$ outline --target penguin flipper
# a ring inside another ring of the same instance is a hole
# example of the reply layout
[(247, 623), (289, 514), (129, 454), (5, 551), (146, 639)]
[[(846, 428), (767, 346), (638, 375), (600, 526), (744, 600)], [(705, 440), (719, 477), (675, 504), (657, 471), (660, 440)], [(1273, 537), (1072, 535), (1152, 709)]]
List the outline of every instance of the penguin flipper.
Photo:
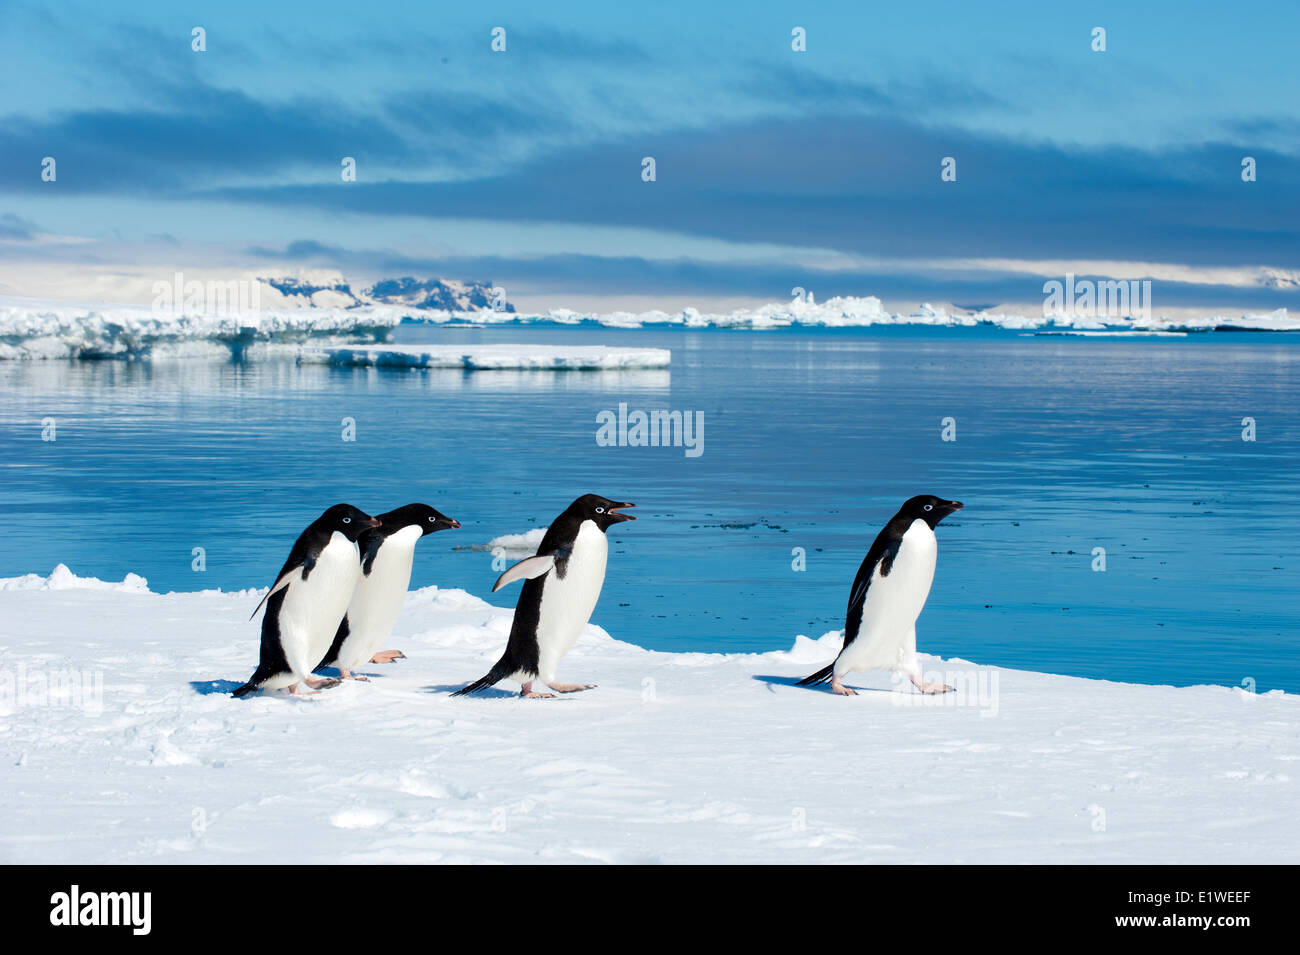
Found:
[(822, 684), (829, 681), (833, 675), (834, 662), (825, 667), (813, 674), (799, 681), (796, 685), (804, 686)]
[(303, 569), (303, 564), (292, 568), (284, 572), (274, 585), (261, 600), (251, 615), (249, 619), (253, 619), (262, 608), (262, 607), (274, 594), (288, 586), (295, 574)]
[(555, 566), (556, 557), (553, 553), (546, 555), (536, 555), (522, 560), (515, 564), (502, 574), (493, 587), (491, 592), (496, 592), (508, 584), (519, 579), (534, 579), (543, 575), (548, 572)]

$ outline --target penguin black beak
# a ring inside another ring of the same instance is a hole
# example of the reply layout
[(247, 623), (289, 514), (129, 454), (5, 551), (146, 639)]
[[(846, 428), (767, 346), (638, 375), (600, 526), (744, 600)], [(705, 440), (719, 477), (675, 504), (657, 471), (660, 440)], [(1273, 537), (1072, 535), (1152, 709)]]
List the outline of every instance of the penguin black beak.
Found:
[(638, 519), (633, 515), (629, 514), (619, 513), (620, 509), (634, 507), (637, 505), (630, 503), (621, 503), (609, 509), (609, 515), (616, 521), (628, 521)]
[(451, 518), (444, 518), (443, 521), (448, 529), (460, 529), (461, 525), (459, 521)]
[(374, 517), (370, 517), (366, 523), (363, 526), (367, 528), (376, 528), (382, 526), (382, 521)]
[(954, 501), (949, 501), (946, 505), (950, 511), (956, 511), (962, 509), (964, 505), (962, 502)]

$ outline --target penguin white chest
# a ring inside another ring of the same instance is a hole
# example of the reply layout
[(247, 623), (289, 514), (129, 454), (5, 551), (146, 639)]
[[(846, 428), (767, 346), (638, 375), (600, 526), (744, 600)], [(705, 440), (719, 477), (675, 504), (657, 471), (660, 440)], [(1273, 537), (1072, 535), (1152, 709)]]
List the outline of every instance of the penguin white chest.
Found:
[(390, 634), (400, 614), (409, 584), (416, 542), (423, 534), (419, 525), (398, 530), (386, 538), (375, 555), (369, 574), (363, 574), (358, 581), (347, 610), (349, 633), (339, 650), (339, 663), (350, 670), (368, 661)]
[(888, 575), (882, 575), (879, 567), (875, 568), (864, 604), (862, 620), (857, 639), (845, 648), (836, 667), (837, 672), (878, 668), (912, 669), (915, 665), (915, 625), (930, 592), (937, 561), (937, 540), (933, 531), (925, 521), (917, 519), (904, 534)]
[(336, 531), (322, 550), (305, 580), (295, 580), (287, 587), (279, 618), (281, 640), (286, 657), (294, 674), (306, 678), (329, 648), (351, 598), (361, 572), (358, 546)]
[(559, 661), (575, 643), (588, 622), (600, 595), (606, 570), (608, 551), (607, 536), (590, 520), (581, 524), (562, 578), (554, 568), (547, 575), (542, 593), (537, 630), (539, 657), (539, 674), (544, 683), (552, 681)]

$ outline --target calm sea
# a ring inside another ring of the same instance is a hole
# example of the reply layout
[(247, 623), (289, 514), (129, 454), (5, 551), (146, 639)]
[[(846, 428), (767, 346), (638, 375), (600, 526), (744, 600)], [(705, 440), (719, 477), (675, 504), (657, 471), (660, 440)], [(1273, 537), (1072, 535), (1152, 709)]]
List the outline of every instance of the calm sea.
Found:
[[(496, 575), (490, 554), (469, 547), (545, 524), (577, 495), (591, 491), (637, 503), (640, 520), (616, 528), (605, 590), (593, 620), (621, 639), (662, 650), (753, 651), (788, 648), (795, 636), (840, 628), (851, 579), (877, 531), (904, 498), (923, 491), (963, 500), (967, 508), (939, 527), (940, 554), (935, 586), (918, 626), (919, 649), (985, 663), (1133, 682), (1243, 685), (1300, 692), (1300, 492), (1300, 336), (1229, 334), (1134, 340), (1031, 337), (993, 329), (877, 329), (756, 332), (523, 327), (467, 330), (406, 325), (396, 335), (402, 341), (616, 344), (672, 348), (672, 370), (618, 373), (419, 372), (299, 366), (290, 362), (0, 362), (0, 464), (9, 519), (0, 542), (0, 577), (48, 570), (64, 561), (78, 574), (113, 579), (139, 572), (156, 591), (268, 586), (298, 532), (326, 506), (344, 499), (374, 513), (420, 499), (461, 520), (465, 529), (437, 534), (420, 544), (413, 585), (459, 586), (502, 605), (514, 596), (488, 594)], [(703, 454), (689, 457), (683, 447), (602, 447), (596, 443), (597, 415), (620, 405), (703, 413)], [(41, 421), (55, 418), (57, 441), (43, 441)], [(1255, 420), (1255, 441), (1242, 440), (1244, 417)], [(205, 549), (206, 571), (191, 569), (197, 547)], [(343, 441), (344, 418), (355, 421), (355, 441)]]

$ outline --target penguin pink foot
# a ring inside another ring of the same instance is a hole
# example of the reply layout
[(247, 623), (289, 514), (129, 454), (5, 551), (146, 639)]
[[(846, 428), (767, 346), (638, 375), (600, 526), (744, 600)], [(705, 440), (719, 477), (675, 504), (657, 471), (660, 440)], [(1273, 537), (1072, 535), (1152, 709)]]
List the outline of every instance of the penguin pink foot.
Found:
[(386, 650), (375, 653), (371, 658), (369, 662), (377, 664), (383, 664), (390, 663), (397, 659), (405, 659), (406, 655), (401, 650)]
[(928, 683), (916, 676), (911, 676), (911, 681), (921, 693), (928, 694), (937, 694), (941, 693), (954, 692), (955, 688), (949, 685), (944, 684)]
[(831, 688), (834, 693), (838, 695), (849, 696), (857, 695), (856, 691), (850, 688), (845, 687), (840, 681), (839, 676), (834, 676), (831, 682)]
[(594, 688), (595, 684), (579, 684), (547, 683), (548, 688), (558, 693), (564, 694), (584, 691)]
[(523, 698), (535, 699), (540, 698), (554, 698), (554, 694), (544, 693), (540, 693), (532, 691), (532, 683), (531, 681), (522, 685), (520, 695)]
[(355, 675), (349, 670), (341, 667), (339, 671), (342, 679), (347, 679), (364, 682), (368, 682), (370, 678), (363, 676)]
[[(341, 681), (333, 678), (309, 678), (299, 683), (292, 684), (289, 688), (290, 693), (296, 695), (312, 695), (317, 692), (339, 685)], [(308, 694), (301, 691), (300, 687), (305, 684), (312, 692), (312, 694)]]

